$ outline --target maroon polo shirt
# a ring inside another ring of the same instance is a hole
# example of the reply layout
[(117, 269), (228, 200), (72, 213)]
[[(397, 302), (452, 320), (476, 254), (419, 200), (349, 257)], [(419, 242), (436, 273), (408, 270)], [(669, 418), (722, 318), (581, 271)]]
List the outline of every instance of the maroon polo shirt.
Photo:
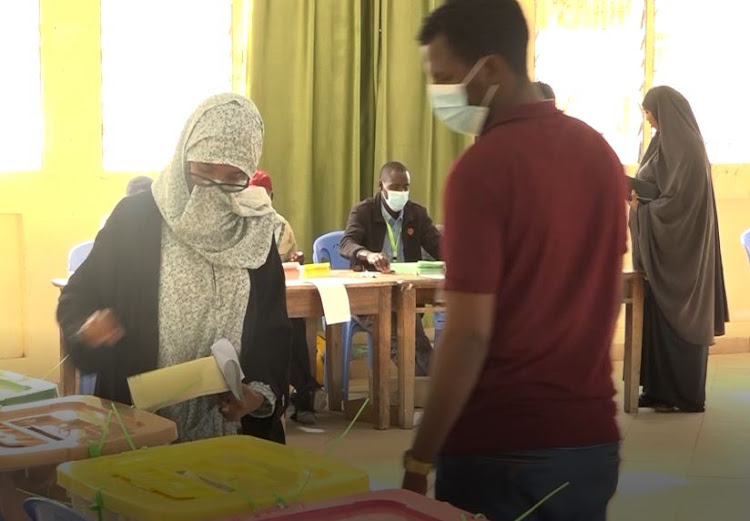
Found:
[(600, 134), (582, 122), (558, 112), (552, 100), (520, 106), (490, 122), (481, 137), (455, 164), (446, 185), (444, 247), (447, 291), (495, 295), (496, 307), (489, 353), (474, 391), (442, 450), (446, 453), (487, 453), (523, 449), (588, 446), (618, 440), (610, 350), (621, 289), (622, 260), (626, 247), (623, 169), (615, 153)]

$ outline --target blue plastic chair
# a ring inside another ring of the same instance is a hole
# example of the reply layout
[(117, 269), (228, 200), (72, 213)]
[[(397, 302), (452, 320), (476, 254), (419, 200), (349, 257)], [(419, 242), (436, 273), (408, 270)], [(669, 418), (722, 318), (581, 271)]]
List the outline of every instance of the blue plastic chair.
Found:
[(32, 521), (86, 521), (86, 517), (72, 509), (60, 503), (44, 498), (35, 498), (28, 498), (23, 505), (25, 511)]
[(73, 274), (89, 255), (93, 247), (94, 241), (87, 241), (77, 245), (70, 251), (68, 262), (68, 272), (69, 276)]
[(350, 268), (350, 261), (339, 254), (339, 245), (344, 233), (343, 231), (334, 231), (325, 234), (319, 237), (314, 241), (313, 248), (313, 263), (330, 262), (332, 269), (346, 269)]
[(748, 258), (749, 262), (750, 260), (750, 229), (748, 229), (742, 234), (741, 238), (741, 242), (743, 245), (746, 251)]
[[(352, 319), (348, 324), (344, 324), (342, 328), (342, 401), (348, 401), (349, 379), (350, 374), (349, 365), (354, 336), (358, 331), (366, 334), (367, 340), (368, 358), (371, 368), (373, 363), (373, 339), (372, 334), (362, 327), (356, 320)], [(350, 261), (339, 254), (339, 245), (344, 233), (343, 231), (335, 231), (324, 234), (316, 239), (313, 246), (313, 263), (330, 262), (332, 269), (349, 269)], [(325, 373), (325, 385), (328, 385), (328, 377)]]
[[(68, 267), (68, 272), (69, 276), (73, 274), (87, 258), (93, 247), (94, 241), (87, 241), (77, 245), (69, 252)], [(81, 394), (86, 395), (93, 395), (95, 390), (96, 380), (96, 374), (81, 374), (79, 382), (79, 389)]]

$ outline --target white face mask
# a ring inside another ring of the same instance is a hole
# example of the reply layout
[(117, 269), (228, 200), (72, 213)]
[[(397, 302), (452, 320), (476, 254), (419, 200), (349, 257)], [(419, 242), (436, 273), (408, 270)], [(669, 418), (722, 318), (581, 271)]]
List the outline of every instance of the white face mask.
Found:
[(467, 75), (463, 82), (459, 84), (434, 84), (428, 85), (428, 92), (435, 114), (446, 126), (457, 132), (475, 136), (480, 134), (486, 122), (489, 112), (488, 104), (494, 96), (499, 86), (494, 85), (488, 89), (481, 106), (469, 105), (466, 87), (486, 61), (487, 58), (481, 58)]
[(399, 212), (403, 210), (409, 199), (409, 192), (390, 191), (386, 189), (387, 198), (386, 203), (394, 212)]

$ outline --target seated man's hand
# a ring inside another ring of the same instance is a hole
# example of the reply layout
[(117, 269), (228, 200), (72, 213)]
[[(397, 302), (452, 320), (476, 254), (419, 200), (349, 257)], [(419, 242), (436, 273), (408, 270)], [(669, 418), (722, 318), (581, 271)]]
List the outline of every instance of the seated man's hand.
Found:
[(367, 254), (366, 259), (367, 263), (382, 273), (386, 273), (390, 272), (390, 264), (388, 258), (382, 253), (371, 252)]

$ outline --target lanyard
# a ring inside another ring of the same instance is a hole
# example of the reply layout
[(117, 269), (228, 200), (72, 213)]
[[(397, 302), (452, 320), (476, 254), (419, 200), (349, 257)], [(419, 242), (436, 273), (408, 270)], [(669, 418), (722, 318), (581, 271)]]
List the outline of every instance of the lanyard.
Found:
[(387, 219), (386, 221), (386, 225), (390, 243), (392, 249), (392, 253), (393, 261), (397, 261), (398, 257), (398, 250), (399, 240), (395, 236), (392, 228)]

